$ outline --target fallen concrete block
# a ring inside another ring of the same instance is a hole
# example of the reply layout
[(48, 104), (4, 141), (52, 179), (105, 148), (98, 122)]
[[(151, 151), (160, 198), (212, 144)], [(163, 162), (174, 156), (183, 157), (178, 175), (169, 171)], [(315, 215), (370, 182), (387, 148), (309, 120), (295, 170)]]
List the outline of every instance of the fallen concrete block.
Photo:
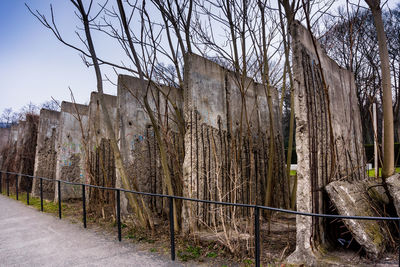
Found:
[[(353, 216), (379, 216), (371, 206), (371, 203), (368, 195), (366, 191), (366, 183), (362, 181), (357, 182), (336, 181), (329, 184), (325, 188), (331, 200), (336, 207), (340, 215)], [(346, 226), (351, 232), (356, 241), (364, 248), (369, 257), (375, 259), (380, 257), (384, 251), (387, 243), (386, 233), (380, 222), (367, 220), (347, 220), (342, 220)]]
[(393, 199), (397, 214), (400, 216), (400, 174), (398, 173), (397, 173), (386, 179), (390, 195), (394, 198)]

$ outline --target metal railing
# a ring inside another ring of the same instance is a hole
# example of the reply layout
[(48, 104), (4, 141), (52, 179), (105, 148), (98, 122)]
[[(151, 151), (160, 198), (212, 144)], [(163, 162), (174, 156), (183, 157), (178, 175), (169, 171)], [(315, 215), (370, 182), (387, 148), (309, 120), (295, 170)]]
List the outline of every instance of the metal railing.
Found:
[[(2, 173), (6, 174), (6, 184), (7, 196), (9, 196), (10, 190), (9, 175), (15, 175), (16, 198), (18, 201), (18, 176), (41, 180), (40, 181), (40, 194), (41, 210), (43, 213), (43, 180), (57, 183), (58, 199), (58, 213), (60, 220), (62, 217), (62, 208), (61, 187), (61, 183), (80, 186), (82, 187), (82, 206), (83, 212), (82, 216), (83, 226), (85, 228), (87, 227), (86, 218), (86, 187), (98, 188), (99, 189), (116, 191), (116, 211), (118, 234), (118, 239), (120, 242), (122, 238), (121, 233), (120, 195), (120, 192), (130, 193), (154, 197), (169, 198), (169, 213), (170, 235), (170, 244), (171, 260), (175, 261), (175, 236), (173, 214), (174, 211), (173, 200), (178, 199), (183, 201), (187, 201), (219, 205), (249, 208), (254, 208), (254, 225), (255, 259), (255, 266), (260, 267), (260, 209), (302, 216), (306, 216), (326, 218), (337, 219), (367, 220), (384, 221), (397, 221), (399, 228), (399, 244), (400, 242), (400, 217), (381, 217), (359, 216), (352, 216), (325, 214), (321, 214), (302, 212), (277, 208), (258, 205), (205, 200), (190, 198), (179, 196), (175, 196), (137, 191), (120, 188), (114, 188), (87, 184), (46, 178), (12, 172), (0, 171)], [(2, 175), (0, 175), (0, 194), (2, 194), (3, 183), (2, 182)], [(400, 267), (400, 243), (398, 246), (399, 266)], [(29, 192), (27, 189), (27, 203), (29, 206)]]

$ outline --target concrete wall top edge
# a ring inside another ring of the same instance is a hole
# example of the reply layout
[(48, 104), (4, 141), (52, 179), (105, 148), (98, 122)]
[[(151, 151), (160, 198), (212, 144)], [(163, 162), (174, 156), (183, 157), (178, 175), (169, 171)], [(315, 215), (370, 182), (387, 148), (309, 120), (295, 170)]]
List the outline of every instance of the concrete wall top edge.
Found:
[(75, 103), (64, 101), (61, 104), (61, 112), (76, 113), (77, 113), (78, 110), (78, 113), (82, 115), (87, 115), (89, 110), (89, 106)]
[[(140, 92), (140, 79), (136, 77), (128, 75), (121, 74), (119, 75), (118, 76), (118, 94), (117, 98), (125, 94), (130, 94), (128, 90), (132, 90), (135, 93), (137, 97), (142, 96), (144, 96), (144, 92)], [(174, 87), (162, 84), (159, 84), (159, 86), (157, 86), (164, 94), (168, 95), (173, 98), (171, 99), (176, 99), (178, 96), (178, 91), (179, 89)], [(155, 89), (156, 88), (155, 84), (157, 83), (153, 82), (151, 86), (151, 88)], [(144, 82), (146, 83), (145, 86), (147, 86), (149, 81), (145, 79)], [(181, 103), (177, 103), (178, 105)]]
[[(294, 33), (296, 34), (296, 38), (293, 39), (298, 40), (311, 52), (310, 56), (313, 56), (315, 53), (314, 45), (312, 40), (316, 41), (314, 42), (317, 48), (318, 54), (321, 55), (325, 54), (322, 49), (319, 42), (309, 33), (308, 29), (304, 26), (297, 20), (295, 20), (293, 25), (295, 29)], [(338, 69), (346, 71), (350, 71), (338, 65), (336, 61), (329, 57), (320, 57), (320, 58), (322, 65), (329, 66), (334, 69)]]
[(40, 116), (48, 116), (52, 117), (57, 118), (60, 116), (61, 112), (53, 110), (49, 110), (49, 109), (42, 108), (40, 111)]
[[(186, 61), (190, 63), (188, 64), (191, 66), (197, 66), (197, 64), (202, 64), (206, 65), (205, 68), (208, 72), (224, 72), (234, 80), (235, 72), (230, 70), (223, 66), (209, 59), (203, 57), (199, 55), (193, 53), (189, 53), (185, 55), (186, 57)], [(255, 92), (258, 96), (262, 97), (266, 97), (263, 85), (257, 82), (251, 77), (246, 77), (244, 82), (246, 87), (250, 85), (247, 91), (247, 95), (252, 96)], [(277, 93), (277, 89), (272, 87), (271, 87), (275, 94)], [(251, 86), (251, 83), (253, 83), (253, 86)]]
[(197, 54), (193, 53), (188, 53), (184, 56), (186, 57), (186, 61), (188, 61), (205, 64), (208, 68), (213, 69), (213, 68), (220, 69), (224, 71), (232, 72), (226, 68), (211, 60), (203, 57)]
[[(113, 106), (117, 106), (117, 96), (108, 94), (103, 94), (104, 99), (106, 103), (107, 104), (111, 104)], [(91, 93), (90, 102), (94, 102), (98, 100), (99, 93), (95, 91), (94, 91), (92, 92)]]

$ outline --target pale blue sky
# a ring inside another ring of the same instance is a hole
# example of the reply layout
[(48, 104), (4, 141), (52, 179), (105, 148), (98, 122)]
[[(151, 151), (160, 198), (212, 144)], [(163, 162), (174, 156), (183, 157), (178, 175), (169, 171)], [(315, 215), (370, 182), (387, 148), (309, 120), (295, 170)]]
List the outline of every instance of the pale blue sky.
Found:
[[(25, 2), (33, 8), (50, 15), (49, 3), (53, 4), (59, 29), (64, 33), (65, 38), (79, 44), (74, 33), (75, 28), (78, 24), (71, 5), (69, 1), (61, 0), (54, 1), (48, 0), (2, 0), (0, 6), (0, 34), (1, 38), (0, 45), (0, 113), (4, 108), (12, 107), (15, 111), (31, 101), (36, 104), (49, 100), (53, 97), (58, 100), (70, 100), (69, 85), (73, 91), (77, 102), (82, 103), (89, 102), (90, 92), (96, 89), (96, 84), (93, 69), (85, 66), (77, 52), (63, 45), (53, 36), (51, 32), (42, 26), (36, 18), (31, 15), (25, 6)], [(116, 88), (105, 82), (105, 91), (116, 95)], [(112, 54), (112, 48), (103, 43), (98, 49), (108, 51), (108, 55)]]

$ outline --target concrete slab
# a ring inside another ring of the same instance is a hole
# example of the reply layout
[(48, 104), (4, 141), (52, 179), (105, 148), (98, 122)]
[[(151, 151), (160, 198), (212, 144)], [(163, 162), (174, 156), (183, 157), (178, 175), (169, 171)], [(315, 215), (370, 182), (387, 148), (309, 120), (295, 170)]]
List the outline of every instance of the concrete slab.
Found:
[[(57, 159), (57, 140), (59, 132), (59, 124), (60, 112), (45, 109), (41, 109), (39, 121), (37, 143), (35, 161), (34, 176), (44, 177), (52, 179), (55, 179)], [(54, 189), (55, 187), (53, 182), (43, 181), (43, 188), (44, 198), (52, 200), (54, 199)], [(33, 179), (32, 194), (36, 196), (40, 196), (40, 181), (37, 179)]]
[[(361, 181), (359, 182), (336, 181), (327, 185), (325, 188), (330, 198), (337, 209), (340, 215), (353, 216), (381, 216), (372, 209), (366, 189), (365, 183)], [(387, 241), (387, 234), (386, 232), (379, 222), (363, 220), (343, 220), (344, 223), (351, 232), (357, 242), (362, 246), (363, 246), (370, 258), (379, 258), (382, 254), (384, 252)]]
[(400, 216), (400, 174), (398, 173), (396, 173), (396, 174), (386, 179), (387, 185), (388, 183), (388, 188), (391, 196), (393, 197), (394, 203), (398, 216)]
[[(57, 145), (57, 155), (56, 178), (60, 180), (65, 180), (73, 182), (85, 182), (86, 173), (85, 168), (85, 145), (81, 138), (83, 134), (87, 136), (88, 118), (88, 106), (63, 101), (61, 105), (60, 124)], [(81, 186), (61, 185), (61, 196), (62, 200), (80, 198), (81, 196)], [(55, 200), (58, 200), (58, 190), (55, 183)]]

